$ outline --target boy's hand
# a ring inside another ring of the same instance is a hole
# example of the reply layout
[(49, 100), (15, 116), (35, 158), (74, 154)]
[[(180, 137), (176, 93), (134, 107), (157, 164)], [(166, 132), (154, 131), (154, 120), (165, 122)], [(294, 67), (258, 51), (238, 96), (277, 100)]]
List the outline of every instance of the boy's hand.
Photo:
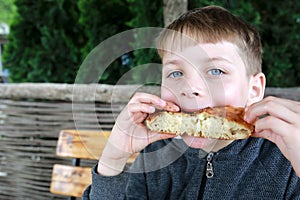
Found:
[(254, 137), (260, 137), (265, 138), (275, 143), (280, 149), (285, 156), (291, 163), (296, 173), (300, 177), (300, 114), (300, 102), (284, 99), (273, 97), (267, 97), (261, 101), (250, 106), (246, 110), (245, 120), (251, 123), (257, 120), (255, 124), (255, 132)]
[(163, 139), (174, 137), (174, 135), (170, 135), (154, 133), (149, 131), (144, 124), (144, 120), (147, 118), (148, 114), (155, 112), (155, 109), (161, 109), (169, 111), (179, 111), (180, 108), (174, 104), (170, 103), (167, 103), (157, 96), (151, 94), (141, 93), (136, 93), (132, 98), (127, 105), (119, 115), (113, 128), (110, 137), (106, 146), (104, 150), (98, 165), (98, 172), (103, 175), (116, 175), (120, 173), (123, 169), (128, 159), (132, 154), (140, 151), (148, 145), (153, 142)]

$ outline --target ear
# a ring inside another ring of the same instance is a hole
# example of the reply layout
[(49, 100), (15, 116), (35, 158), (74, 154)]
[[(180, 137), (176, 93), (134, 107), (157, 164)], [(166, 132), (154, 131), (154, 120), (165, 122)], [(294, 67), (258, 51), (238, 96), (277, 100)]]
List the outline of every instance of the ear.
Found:
[(264, 95), (266, 80), (265, 76), (262, 72), (259, 73), (255, 75), (250, 77), (249, 84), (249, 95), (247, 105), (248, 106), (263, 99)]

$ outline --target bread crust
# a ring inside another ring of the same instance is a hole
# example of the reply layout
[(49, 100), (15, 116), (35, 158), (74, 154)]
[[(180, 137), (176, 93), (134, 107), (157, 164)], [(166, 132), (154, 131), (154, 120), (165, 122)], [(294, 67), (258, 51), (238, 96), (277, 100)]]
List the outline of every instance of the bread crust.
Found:
[(254, 131), (254, 125), (248, 123), (243, 119), (245, 112), (244, 108), (240, 107), (225, 106), (223, 107), (208, 107), (192, 113), (186, 112), (177, 112), (159, 111), (149, 115), (145, 122), (146, 125), (149, 130), (164, 134), (172, 134), (181, 135), (185, 133), (192, 136), (199, 137), (230, 140), (239, 139), (244, 139), (249, 137)]
[(215, 107), (213, 108), (209, 107), (205, 108), (199, 112), (206, 112), (210, 114), (224, 118), (226, 118), (226, 120), (235, 122), (244, 126), (248, 128), (251, 132), (251, 134), (254, 130), (254, 125), (246, 122), (245, 120), (244, 122), (245, 109), (242, 107), (238, 107), (227, 106), (223, 107)]

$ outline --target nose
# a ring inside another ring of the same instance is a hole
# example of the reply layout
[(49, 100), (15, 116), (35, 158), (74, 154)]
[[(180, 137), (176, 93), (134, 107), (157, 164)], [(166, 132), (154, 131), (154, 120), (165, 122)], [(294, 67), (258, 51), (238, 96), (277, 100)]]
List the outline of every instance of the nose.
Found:
[(182, 81), (179, 87), (180, 87), (180, 93), (181, 97), (185, 97), (190, 98), (200, 97), (205, 95), (205, 88), (207, 87), (205, 78), (202, 75), (197, 69), (191, 67), (191, 70), (187, 72), (189, 72), (188, 74), (186, 71), (186, 75)]
[[(203, 96), (203, 88), (205, 87), (201, 85), (203, 84), (190, 83), (187, 82), (181, 89), (180, 95), (183, 97), (193, 98)], [(199, 83), (199, 81), (197, 82)]]

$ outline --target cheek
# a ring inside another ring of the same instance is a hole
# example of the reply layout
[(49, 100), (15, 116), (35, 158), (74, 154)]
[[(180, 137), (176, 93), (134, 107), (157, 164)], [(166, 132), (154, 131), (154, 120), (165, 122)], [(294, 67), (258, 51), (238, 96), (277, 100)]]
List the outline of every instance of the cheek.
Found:
[(215, 81), (207, 80), (206, 83), (206, 97), (209, 101), (210, 102), (210, 106), (225, 106), (227, 101), (228, 89), (226, 83), (226, 81)]
[(221, 92), (219, 92), (220, 97), (214, 98), (220, 100), (218, 101), (223, 101), (222, 103), (223, 105), (242, 106), (242, 107), (246, 105), (248, 97), (248, 92), (247, 94), (248, 88), (248, 86), (243, 83), (239, 82), (241, 83), (230, 84), (227, 86), (225, 86), (223, 87), (227, 89), (223, 91), (223, 93), (222, 97), (220, 94)]
[(176, 94), (178, 94), (176, 90), (176, 88), (169, 87), (165, 85), (162, 85), (161, 88), (161, 98), (166, 101), (170, 101), (174, 103), (177, 103), (178, 102), (178, 98)]
[(208, 93), (209, 96), (212, 104), (212, 106), (223, 106), (227, 105), (238, 106), (245, 106), (248, 98), (248, 89), (249, 85), (243, 80), (238, 79), (238, 77), (232, 78), (231, 76), (230, 78), (224, 79), (217, 81), (207, 81)]

